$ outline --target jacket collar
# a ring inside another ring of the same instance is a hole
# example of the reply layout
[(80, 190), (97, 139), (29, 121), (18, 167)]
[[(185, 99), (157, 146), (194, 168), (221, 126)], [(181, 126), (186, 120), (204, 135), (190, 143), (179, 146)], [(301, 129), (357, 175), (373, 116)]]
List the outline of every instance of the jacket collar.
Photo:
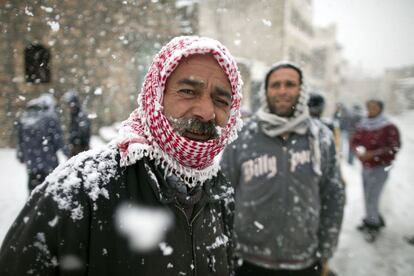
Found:
[[(143, 164), (145, 171), (147, 175), (147, 179), (149, 184), (153, 190), (156, 197), (161, 203), (165, 204), (175, 202), (177, 196), (177, 192), (172, 186), (167, 184), (166, 180), (166, 176), (163, 170), (152, 161), (146, 158), (143, 158)], [(212, 202), (219, 201), (233, 196), (234, 192), (233, 188), (223, 175), (219, 172), (216, 176), (208, 180), (203, 183), (203, 195), (201, 201)]]

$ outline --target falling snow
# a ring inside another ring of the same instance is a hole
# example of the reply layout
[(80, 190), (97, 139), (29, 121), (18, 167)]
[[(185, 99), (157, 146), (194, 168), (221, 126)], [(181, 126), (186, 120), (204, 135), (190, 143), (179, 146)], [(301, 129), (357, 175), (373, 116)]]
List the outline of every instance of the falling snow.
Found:
[(25, 7), (25, 14), (30, 16), (34, 16), (32, 12), (30, 11), (28, 7)]
[(265, 26), (270, 27), (272, 26), (272, 22), (271, 21), (266, 19), (262, 19), (262, 22)]
[(171, 214), (162, 209), (152, 208), (125, 204), (120, 206), (116, 212), (116, 219), (118, 230), (121, 234), (128, 238), (129, 241), (132, 248), (138, 251), (148, 251), (154, 248), (158, 245), (166, 256), (172, 253), (172, 248), (166, 244), (161, 242), (164, 238), (166, 233), (172, 225), (172, 219)]
[(54, 21), (50, 21), (46, 23), (51, 27), (52, 31), (56, 32), (59, 31), (60, 27), (60, 24), (58, 22)]
[(256, 231), (259, 231), (263, 229), (264, 227), (262, 224), (256, 221), (254, 221), (254, 225), (259, 229)]
[(164, 256), (171, 255), (173, 253), (173, 249), (172, 247), (167, 245), (165, 242), (161, 242), (159, 245), (159, 247), (161, 250)]

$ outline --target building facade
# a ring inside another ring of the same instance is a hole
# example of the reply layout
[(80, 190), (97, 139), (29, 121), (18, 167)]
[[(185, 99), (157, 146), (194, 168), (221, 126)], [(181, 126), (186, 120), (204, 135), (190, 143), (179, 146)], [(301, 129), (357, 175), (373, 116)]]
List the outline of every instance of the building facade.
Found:
[(337, 32), (319, 30), (312, 24), (313, 8), (312, 0), (205, 0), (201, 1), (183, 0), (132, 0), (114, 1), (110, 0), (70, 1), (39, 1), (6, 0), (0, 3), (0, 48), (3, 53), (0, 65), (0, 146), (14, 145), (13, 124), (19, 112), (29, 100), (45, 92), (54, 94), (58, 100), (69, 89), (77, 89), (93, 121), (94, 129), (126, 118), (131, 110), (136, 107), (136, 98), (147, 69), (154, 55), (165, 42), (178, 35), (195, 34), (216, 38), (224, 44), (236, 58), (244, 81), (243, 109), (255, 111), (259, 104), (259, 89), (266, 70), (272, 64), (281, 60), (291, 60), (303, 68), (309, 84), (313, 89), (323, 91), (333, 103), (340, 77), (340, 51), (335, 41)]
[(324, 29), (315, 27), (313, 23), (313, 2), (309, 0), (282, 0), (278, 1), (268, 0), (251, 1), (247, 0), (207, 0), (199, 2), (199, 32), (203, 35), (213, 37), (223, 42), (240, 61), (248, 68), (247, 72), (251, 81), (248, 87), (243, 90), (244, 98), (243, 105), (246, 109), (257, 110), (259, 102), (258, 89), (267, 68), (277, 61), (289, 60), (298, 64), (303, 68), (307, 83), (311, 90), (321, 91), (327, 98), (329, 106), (332, 110), (342, 79), (341, 75), (343, 62), (341, 50), (336, 41), (336, 31), (334, 26)]
[(153, 56), (165, 42), (175, 36), (190, 30), (181, 24), (183, 18), (182, 9), (176, 7), (176, 0), (146, 1), (134, 0), (114, 1), (110, 0), (70, 1), (34, 1), (10, 0), (1, 2), (0, 7), (0, 47), (2, 54), (0, 69), (0, 147), (14, 145), (13, 124), (19, 112), (29, 100), (47, 92), (54, 94), (58, 100), (68, 89), (76, 89), (90, 114), (95, 128), (106, 124), (125, 119), (136, 106), (136, 98), (148, 66)]
[(385, 102), (385, 106), (386, 110), (392, 113), (397, 114), (402, 112), (406, 110), (414, 110), (414, 66), (404, 66), (404, 67), (389, 69), (386, 70), (382, 78), (382, 98)]

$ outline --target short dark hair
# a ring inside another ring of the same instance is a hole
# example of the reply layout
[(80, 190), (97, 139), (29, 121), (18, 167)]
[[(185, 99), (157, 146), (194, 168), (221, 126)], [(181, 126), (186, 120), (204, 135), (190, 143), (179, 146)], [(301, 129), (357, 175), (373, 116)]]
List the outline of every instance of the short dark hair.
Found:
[(312, 117), (317, 117), (319, 118), (322, 114), (324, 110), (325, 106), (325, 101), (324, 97), (320, 94), (312, 92), (312, 93), (309, 94), (309, 98), (308, 102), (309, 112)]
[(376, 99), (370, 99), (365, 103), (374, 103), (379, 107), (382, 112), (384, 108), (384, 102), (380, 100)]
[(270, 69), (266, 75), (265, 80), (265, 90), (267, 90), (268, 82), (271, 74), (276, 71), (283, 68), (292, 69), (296, 71), (298, 73), (299, 77), (299, 81), (302, 86), (303, 77), (302, 70), (298, 67), (292, 64), (288, 63), (284, 63), (276, 65)]

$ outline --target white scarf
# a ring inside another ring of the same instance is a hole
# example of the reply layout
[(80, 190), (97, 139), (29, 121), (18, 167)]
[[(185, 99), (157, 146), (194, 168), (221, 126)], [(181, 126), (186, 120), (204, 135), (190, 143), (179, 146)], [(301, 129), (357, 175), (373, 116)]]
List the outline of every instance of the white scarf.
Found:
[(260, 90), (261, 95), (261, 106), (256, 114), (259, 120), (263, 132), (270, 137), (276, 137), (284, 133), (293, 132), (304, 136), (308, 130), (310, 131), (309, 140), (313, 168), (316, 174), (321, 175), (321, 156), (319, 140), (319, 129), (316, 125), (311, 123), (307, 102), (309, 95), (304, 85), (302, 85), (300, 95), (296, 104), (293, 116), (289, 117), (281, 117), (273, 113), (271, 113), (267, 102), (264, 85)]
[(381, 128), (389, 124), (390, 124), (390, 122), (383, 114), (379, 114), (379, 115), (373, 118), (363, 118), (359, 124), (358, 125), (361, 129), (372, 130), (380, 129)]

